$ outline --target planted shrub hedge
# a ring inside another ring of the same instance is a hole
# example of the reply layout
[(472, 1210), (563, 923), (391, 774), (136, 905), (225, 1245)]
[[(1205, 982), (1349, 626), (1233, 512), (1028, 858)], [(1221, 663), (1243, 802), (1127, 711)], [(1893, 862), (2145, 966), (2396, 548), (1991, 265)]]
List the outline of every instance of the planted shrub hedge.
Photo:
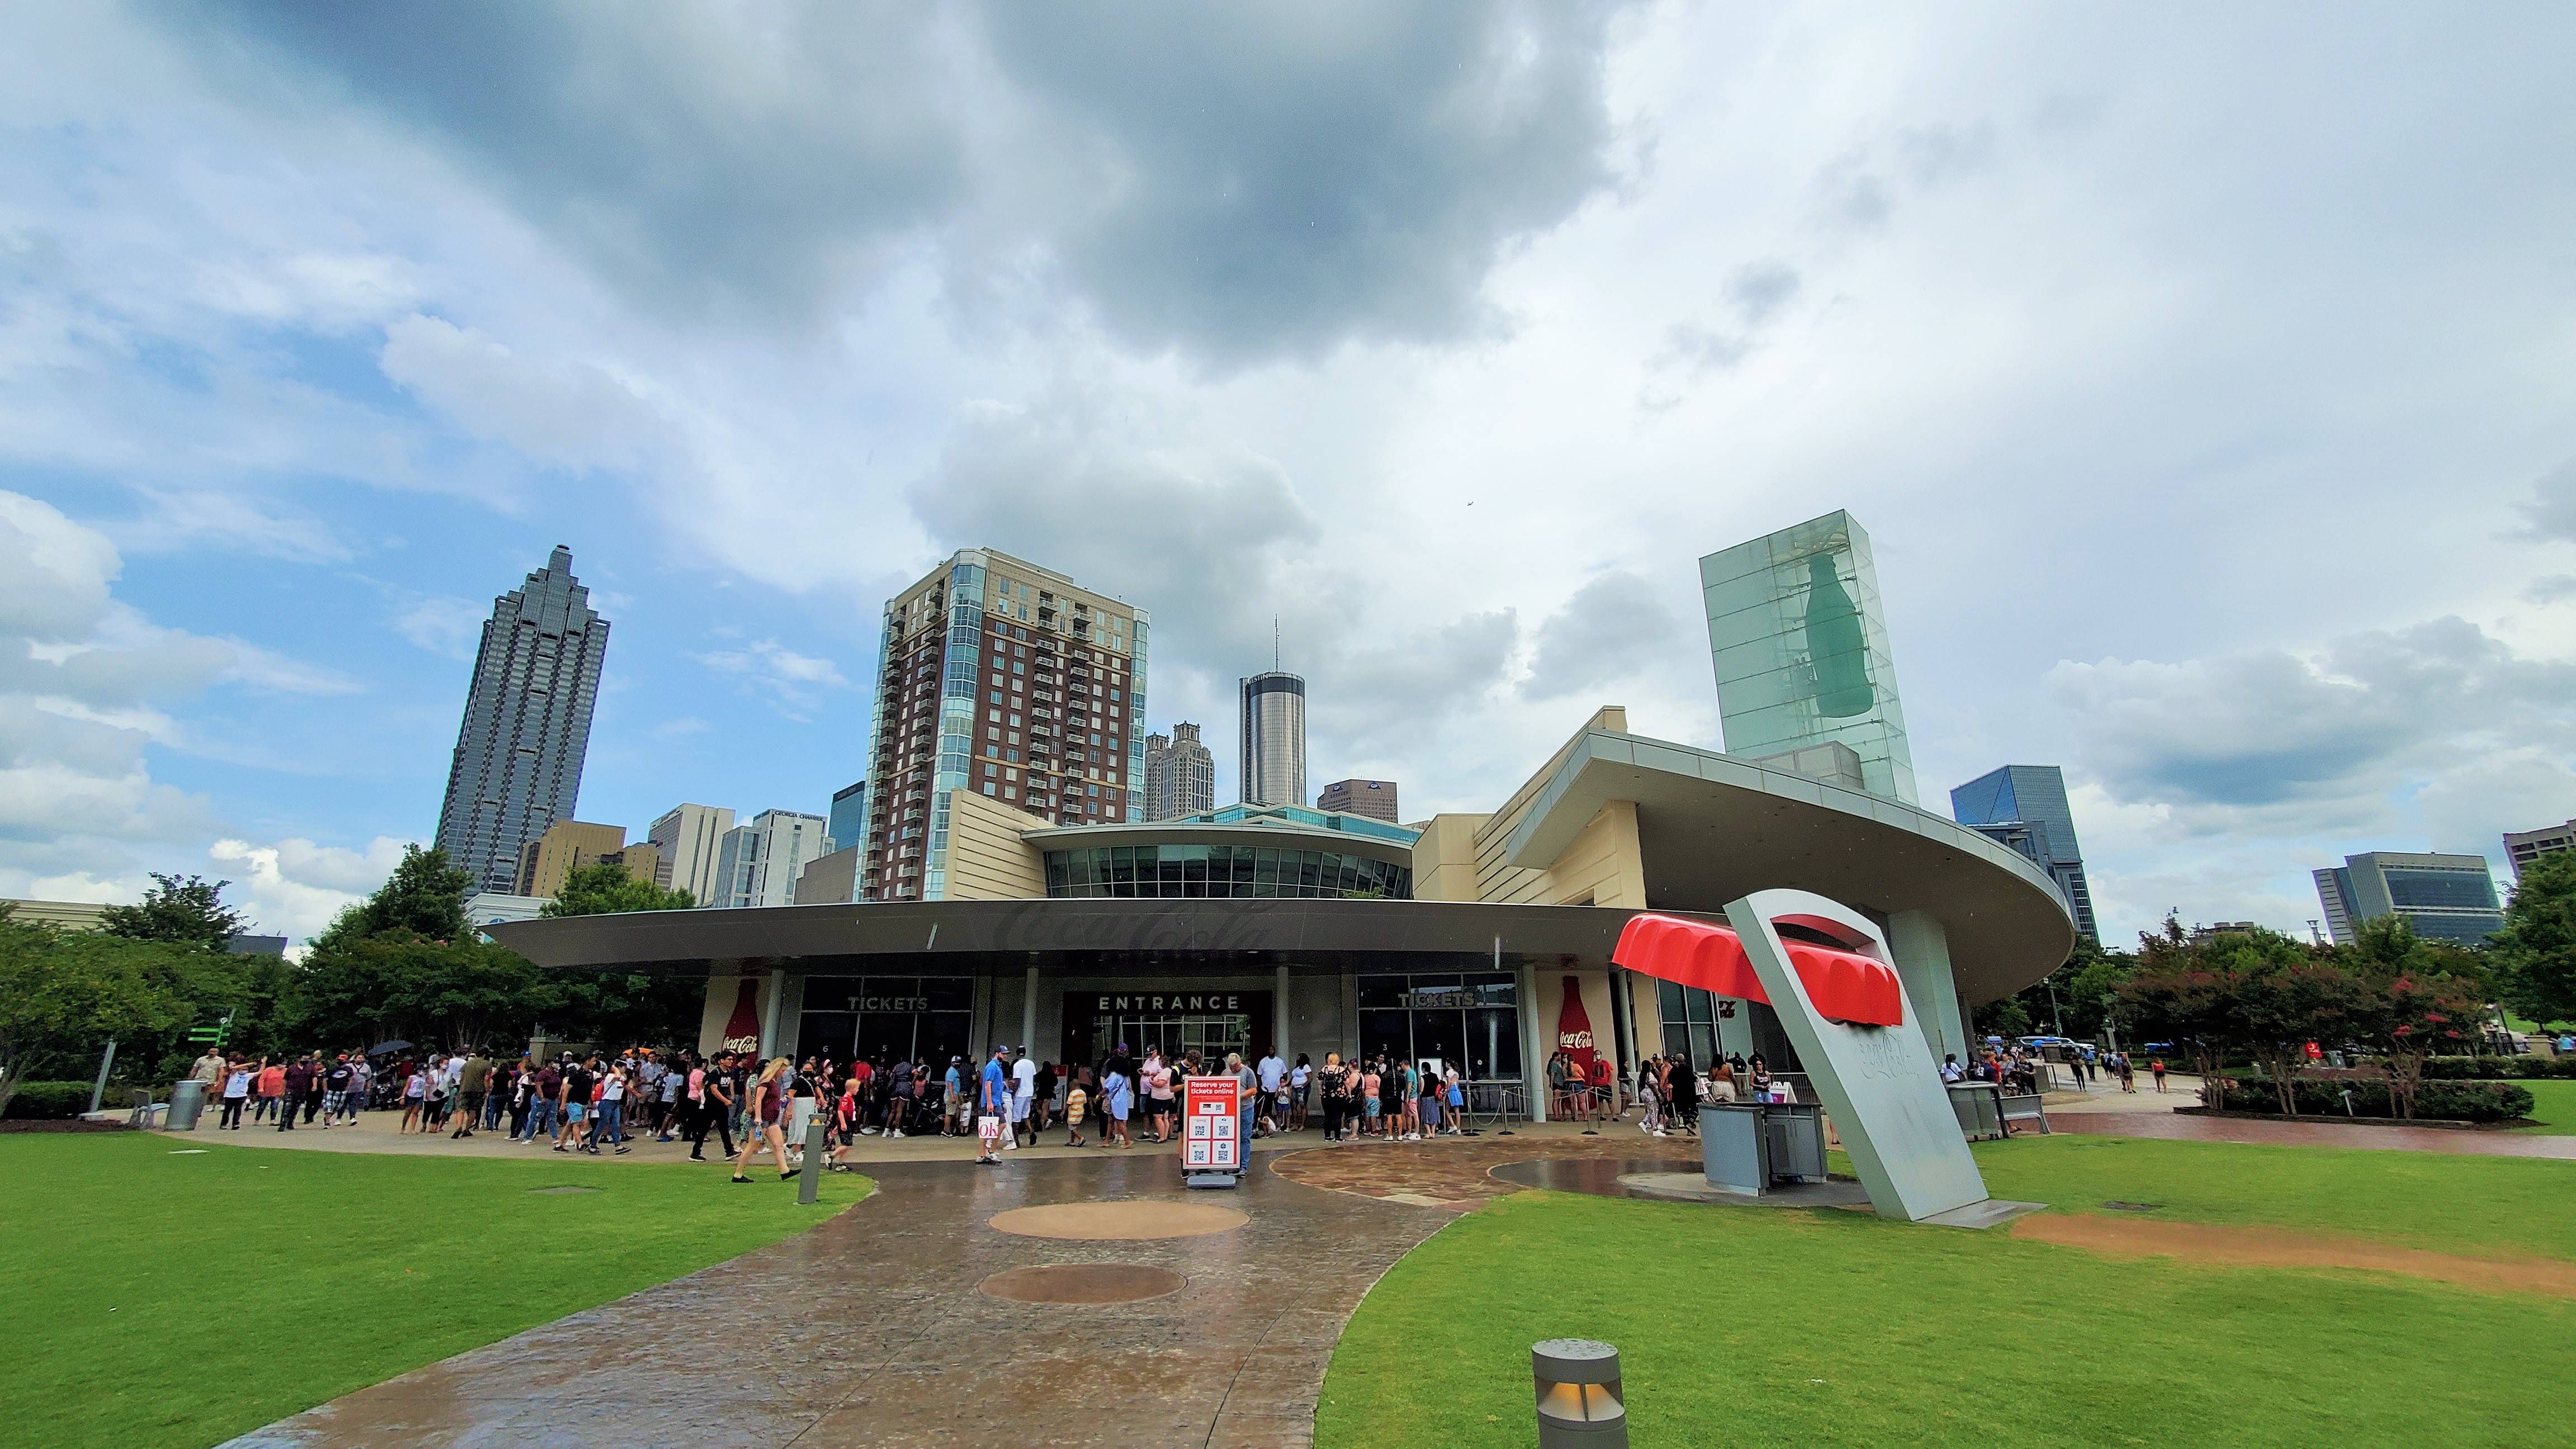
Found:
[(2435, 1056), (2426, 1058), (2422, 1075), (2427, 1080), (2526, 1080), (2560, 1078), (2576, 1079), (2576, 1056), (2559, 1057), (2523, 1056)]
[(88, 1110), (93, 1086), (92, 1082), (50, 1081), (29, 1081), (20, 1084), (1, 1116), (22, 1120), (58, 1120), (74, 1118)]
[[(2534, 1103), (2530, 1091), (2507, 1082), (2483, 1081), (2425, 1080), (2417, 1093), (2414, 1115), (2417, 1119), (2474, 1122), (2499, 1122), (2527, 1116)], [(2323, 1081), (2301, 1079), (2293, 1083), (2298, 1110), (2301, 1116), (2338, 1117), (2345, 1115), (2342, 1090), (2352, 1090), (2354, 1116), (2393, 1118), (2397, 1116), (2387, 1083), (2367, 1080)], [(2278, 1114), (2280, 1102), (2274, 1082), (2256, 1077), (2231, 1083), (2221, 1104), (2226, 1110)]]

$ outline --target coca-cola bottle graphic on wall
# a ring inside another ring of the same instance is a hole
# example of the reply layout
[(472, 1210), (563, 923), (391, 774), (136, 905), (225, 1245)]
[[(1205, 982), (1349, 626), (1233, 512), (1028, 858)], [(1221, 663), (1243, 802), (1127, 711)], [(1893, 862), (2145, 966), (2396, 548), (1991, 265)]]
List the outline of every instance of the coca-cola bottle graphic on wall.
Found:
[(1864, 629), (1857, 605), (1839, 578), (1831, 554), (1819, 553), (1809, 559), (1810, 585), (1806, 600), (1804, 625), (1819, 715), (1840, 719), (1867, 714), (1874, 705), (1875, 697), (1868, 670)]

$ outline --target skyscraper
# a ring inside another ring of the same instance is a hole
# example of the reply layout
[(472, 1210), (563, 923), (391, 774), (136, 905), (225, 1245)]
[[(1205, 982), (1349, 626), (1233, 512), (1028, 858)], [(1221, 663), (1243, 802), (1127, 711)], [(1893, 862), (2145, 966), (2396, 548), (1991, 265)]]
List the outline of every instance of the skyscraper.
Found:
[(1852, 751), (1866, 792), (1914, 805), (1916, 789), (1868, 534), (1846, 512), (1839, 511), (1701, 558), (1700, 569), (1726, 753), (1753, 759), (1804, 759), (1810, 747), (1830, 742)]
[(713, 906), (717, 892), (717, 858), (724, 835), (734, 827), (735, 812), (729, 808), (683, 803), (654, 820), (647, 836), (657, 848), (656, 884), (666, 890), (687, 890), (696, 906)]
[(2343, 866), (2318, 869), (2313, 874), (2332, 939), (2338, 944), (2353, 944), (2362, 925), (2381, 916), (2404, 916), (2418, 936), (2466, 945), (2480, 943), (2503, 926), (2503, 916), (2489, 867), (2484, 856), (2381, 851), (2347, 856)]
[(557, 544), (546, 567), (528, 575), (521, 588), (499, 596), (482, 636), (434, 842), (468, 875), (472, 891), (513, 892), (522, 846), (574, 813), (610, 624), (589, 608), (587, 590), (573, 577), (569, 547)]
[(1334, 812), (1356, 814), (1392, 823), (1400, 823), (1397, 783), (1392, 781), (1347, 779), (1327, 784), (1315, 801), (1316, 808)]
[(2517, 879), (2524, 868), (2542, 855), (2576, 848), (2576, 819), (2563, 824), (2522, 832), (2505, 832), (2502, 837), (2511, 867)]
[(828, 816), (829, 830), (837, 848), (849, 848), (863, 844), (868, 781), (862, 779), (833, 793)]
[(1305, 803), (1306, 757), (1306, 689), (1303, 677), (1274, 670), (1240, 680), (1240, 798), (1244, 803), (1301, 806)]
[(1199, 724), (1180, 721), (1169, 736), (1153, 733), (1146, 738), (1143, 821), (1172, 820), (1214, 809), (1213, 755), (1201, 741)]
[(796, 880), (807, 864), (833, 850), (824, 817), (771, 809), (725, 833), (719, 848), (715, 869), (717, 898), (707, 904), (728, 908), (783, 906), (794, 903)]
[(1142, 815), (1149, 622), (1146, 612), (1083, 588), (1067, 577), (991, 549), (962, 550), (887, 604), (872, 730), (867, 853), (860, 867), (867, 900), (944, 899), (951, 801), (957, 791), (974, 790), (1004, 806), (1066, 825), (1136, 820)]
[(1950, 791), (1954, 819), (2022, 853), (2049, 873), (2067, 897), (2079, 931), (2099, 946), (2099, 934), (2060, 767), (2007, 765)]

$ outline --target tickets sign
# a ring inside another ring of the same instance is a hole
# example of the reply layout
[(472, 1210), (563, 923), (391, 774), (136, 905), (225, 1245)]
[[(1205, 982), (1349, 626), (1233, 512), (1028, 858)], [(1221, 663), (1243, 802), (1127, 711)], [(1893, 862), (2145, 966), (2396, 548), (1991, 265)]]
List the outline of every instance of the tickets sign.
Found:
[(1239, 1137), (1238, 1086), (1230, 1076), (1187, 1078), (1184, 1102), (1183, 1163), (1186, 1172), (1242, 1170), (1242, 1144)]

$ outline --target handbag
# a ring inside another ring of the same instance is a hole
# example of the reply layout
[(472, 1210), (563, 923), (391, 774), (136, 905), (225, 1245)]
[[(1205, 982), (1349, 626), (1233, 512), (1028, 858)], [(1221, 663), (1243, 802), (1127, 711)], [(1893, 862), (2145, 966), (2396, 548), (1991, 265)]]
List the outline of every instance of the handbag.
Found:
[(1000, 1115), (987, 1114), (977, 1117), (978, 1137), (987, 1143), (997, 1141), (1002, 1134), (1003, 1119)]

